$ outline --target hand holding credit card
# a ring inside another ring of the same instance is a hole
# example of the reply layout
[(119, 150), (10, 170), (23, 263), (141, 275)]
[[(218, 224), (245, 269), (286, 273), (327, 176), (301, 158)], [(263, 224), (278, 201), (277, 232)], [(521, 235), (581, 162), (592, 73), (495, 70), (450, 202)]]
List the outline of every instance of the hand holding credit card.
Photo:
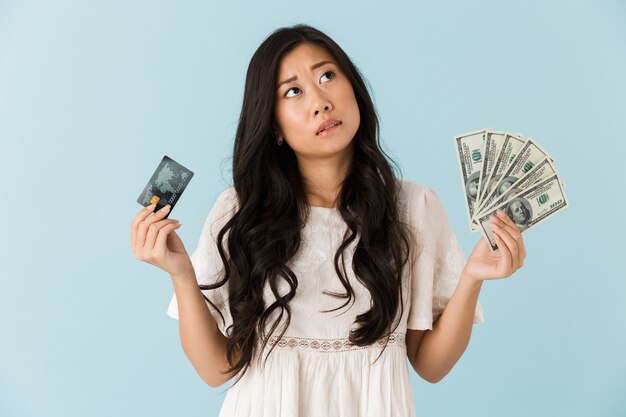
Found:
[(164, 218), (168, 217), (185, 189), (189, 183), (194, 174), (192, 171), (165, 155), (145, 187), (136, 201), (144, 207), (157, 203), (154, 212), (169, 204), (171, 209)]

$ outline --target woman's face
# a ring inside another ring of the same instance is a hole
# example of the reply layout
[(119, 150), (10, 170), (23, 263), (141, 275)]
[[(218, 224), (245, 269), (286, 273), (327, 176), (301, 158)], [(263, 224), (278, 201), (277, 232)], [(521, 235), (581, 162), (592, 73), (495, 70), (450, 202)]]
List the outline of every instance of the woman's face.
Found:
[[(348, 152), (353, 138), (360, 124), (360, 114), (352, 86), (332, 56), (322, 47), (306, 43), (298, 46), (283, 57), (278, 69), (275, 114), (279, 134), (294, 151), (299, 159), (312, 159), (331, 156)], [(320, 124), (329, 119), (337, 119), (342, 123), (324, 135), (317, 135)], [(294, 77), (298, 79), (283, 83), (283, 82)], [(325, 61), (331, 61), (321, 65)]]

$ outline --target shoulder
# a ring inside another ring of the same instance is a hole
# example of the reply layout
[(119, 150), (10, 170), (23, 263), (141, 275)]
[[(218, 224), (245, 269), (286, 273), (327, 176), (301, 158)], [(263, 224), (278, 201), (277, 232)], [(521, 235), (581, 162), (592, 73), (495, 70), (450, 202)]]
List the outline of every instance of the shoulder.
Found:
[(215, 236), (225, 224), (237, 211), (239, 206), (237, 194), (234, 187), (230, 186), (219, 192), (205, 221), (204, 229), (204, 233), (209, 233), (209, 231)]
[(216, 202), (225, 203), (229, 203), (237, 202), (237, 194), (234, 186), (229, 186), (221, 191), (216, 200)]
[(400, 180), (400, 193), (398, 202), (401, 220), (410, 226), (419, 236), (430, 236), (437, 235), (442, 227), (447, 224), (448, 220), (447, 213), (443, 204), (437, 193), (431, 188), (425, 185), (409, 180)]
[(213, 207), (212, 212), (216, 212), (216, 214), (227, 214), (225, 213), (236, 211), (239, 205), (237, 193), (234, 186), (229, 186), (220, 192), (215, 200)]
[(403, 180), (404, 197), (407, 198), (406, 209), (403, 210), (407, 223), (414, 233), (415, 244), (422, 249), (426, 249), (427, 253), (431, 255), (440, 251), (446, 251), (451, 245), (455, 245), (456, 239), (448, 217), (447, 212), (438, 194), (431, 188), (421, 184), (408, 180)]
[(411, 212), (422, 212), (426, 210), (430, 211), (434, 209), (439, 209), (441, 202), (437, 194), (434, 190), (427, 186), (408, 179), (398, 179), (399, 191), (399, 199), (401, 204), (405, 205), (407, 210)]

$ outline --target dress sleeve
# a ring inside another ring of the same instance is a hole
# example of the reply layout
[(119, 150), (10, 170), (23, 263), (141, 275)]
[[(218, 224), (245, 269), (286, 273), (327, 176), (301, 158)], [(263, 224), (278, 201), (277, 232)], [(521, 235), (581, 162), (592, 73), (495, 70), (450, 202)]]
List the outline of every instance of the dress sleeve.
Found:
[[(466, 261), (465, 257), (454, 233), (443, 205), (436, 193), (429, 188), (414, 183), (409, 192), (408, 211), (409, 224), (414, 233), (414, 246), (417, 246), (411, 258), (410, 275), (410, 305), (407, 323), (407, 328), (417, 330), (432, 329), (432, 325), (442, 314), (457, 285)], [(478, 301), (473, 318), (473, 323), (480, 323), (484, 322), (482, 305)]]
[[(223, 279), (224, 275), (223, 263), (217, 248), (217, 237), (220, 230), (235, 213), (237, 209), (237, 199), (234, 187), (230, 187), (223, 191), (216, 200), (206, 219), (196, 248), (190, 257), (198, 283), (203, 285), (216, 283)], [(201, 291), (205, 298), (205, 301), (221, 332), (227, 337), (227, 329), (232, 323), (232, 318), (229, 307), (228, 282), (220, 287), (214, 289)], [(170, 301), (167, 311), (167, 315), (177, 320), (179, 319), (176, 293), (174, 293)], [(219, 312), (207, 302), (206, 297), (219, 309)], [(223, 314), (223, 320), (219, 313)]]

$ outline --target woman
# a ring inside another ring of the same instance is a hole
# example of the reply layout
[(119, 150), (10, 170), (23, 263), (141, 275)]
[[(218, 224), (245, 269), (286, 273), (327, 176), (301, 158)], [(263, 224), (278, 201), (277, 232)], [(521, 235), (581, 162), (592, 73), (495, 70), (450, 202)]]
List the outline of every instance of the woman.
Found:
[(274, 31), (253, 55), (247, 73), (243, 106), (234, 144), (233, 185), (219, 195), (205, 222), (197, 248), (190, 258), (175, 230), (177, 222), (150, 208), (139, 213), (131, 224), (131, 240), (136, 257), (170, 272), (175, 290), (167, 313), (179, 320), (183, 349), (199, 374), (213, 388), (238, 375), (224, 401), (220, 416), (415, 416), (406, 356), (419, 376), (433, 383), (442, 379), (460, 358), (468, 343), (473, 322), (482, 322), (482, 309), (477, 300), (483, 280), (509, 276), (524, 264), (525, 250), (520, 232), (506, 215), (492, 221), (499, 250), (492, 252), (486, 239), (480, 239), (466, 263), (441, 203), (434, 191), (411, 181), (397, 179), (378, 141), (378, 122), (374, 106), (358, 70), (339, 46), (325, 34), (309, 26), (299, 25)]

